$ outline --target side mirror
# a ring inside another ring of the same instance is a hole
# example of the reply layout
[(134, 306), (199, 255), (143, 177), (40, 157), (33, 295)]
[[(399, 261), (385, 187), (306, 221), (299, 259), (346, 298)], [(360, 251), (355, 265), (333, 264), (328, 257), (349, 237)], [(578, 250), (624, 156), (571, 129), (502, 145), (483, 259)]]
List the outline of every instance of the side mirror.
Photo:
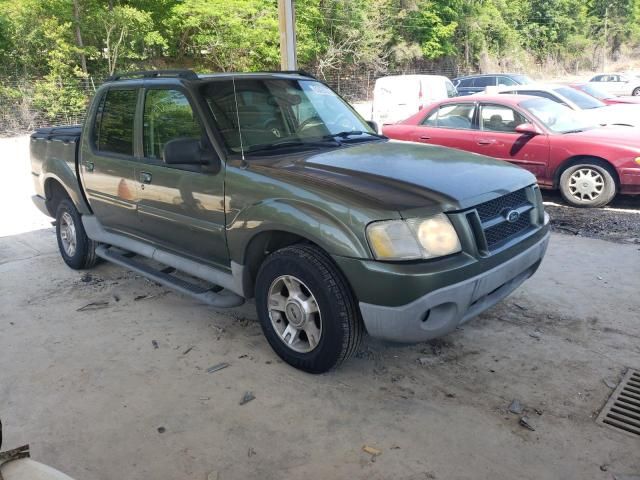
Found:
[(525, 123), (519, 125), (515, 127), (515, 132), (525, 135), (528, 135), (533, 136), (538, 135), (542, 133), (535, 125), (529, 123)]
[(218, 173), (221, 167), (221, 162), (216, 152), (212, 149), (206, 149), (202, 148), (200, 140), (196, 138), (177, 138), (166, 143), (163, 152), (163, 160), (166, 165), (191, 165), (202, 166), (206, 165), (210, 167), (208, 170), (212, 173)]
[(379, 128), (377, 122), (370, 120), (366, 122), (376, 133), (379, 133)]

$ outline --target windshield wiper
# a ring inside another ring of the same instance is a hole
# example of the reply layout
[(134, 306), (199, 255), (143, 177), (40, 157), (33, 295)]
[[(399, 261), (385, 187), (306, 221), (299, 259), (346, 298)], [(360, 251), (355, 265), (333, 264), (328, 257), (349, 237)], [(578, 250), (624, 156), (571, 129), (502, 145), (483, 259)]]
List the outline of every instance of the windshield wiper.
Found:
[(584, 131), (584, 129), (574, 129), (572, 130), (564, 131), (561, 133), (565, 134), (580, 133)]
[(337, 147), (340, 145), (336, 142), (327, 142), (325, 141), (321, 142), (315, 141), (288, 140), (267, 144), (260, 144), (249, 147), (245, 152), (250, 153), (275, 150), (283, 148), (296, 147), (310, 147), (314, 148), (321, 147)]
[(323, 138), (338, 138), (345, 139), (351, 136), (356, 135), (367, 135), (382, 139), (387, 139), (386, 136), (375, 133), (364, 131), (353, 130), (351, 131), (346, 131), (340, 132), (333, 134), (324, 135)]

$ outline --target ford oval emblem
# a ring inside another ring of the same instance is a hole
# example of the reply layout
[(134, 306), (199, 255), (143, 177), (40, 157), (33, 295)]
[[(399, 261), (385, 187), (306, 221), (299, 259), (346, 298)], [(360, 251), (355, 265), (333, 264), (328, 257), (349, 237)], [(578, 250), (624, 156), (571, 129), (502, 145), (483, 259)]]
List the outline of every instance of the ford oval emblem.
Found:
[(514, 223), (519, 220), (520, 214), (517, 210), (513, 210), (508, 210), (504, 215), (506, 220), (510, 223)]

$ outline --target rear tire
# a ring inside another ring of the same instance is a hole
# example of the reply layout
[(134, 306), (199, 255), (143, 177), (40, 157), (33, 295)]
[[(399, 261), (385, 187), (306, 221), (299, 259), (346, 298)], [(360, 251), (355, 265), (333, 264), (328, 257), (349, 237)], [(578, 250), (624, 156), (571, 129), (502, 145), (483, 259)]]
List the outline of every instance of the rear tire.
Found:
[(68, 199), (63, 199), (58, 205), (56, 213), (56, 234), (60, 253), (65, 263), (73, 269), (85, 269), (94, 266), (97, 260), (95, 250), (97, 243), (87, 237), (81, 220), (81, 216), (72, 202)]
[(606, 167), (599, 162), (593, 161), (587, 161), (582, 163), (574, 165), (566, 169), (562, 174), (560, 178), (560, 191), (565, 201), (573, 206), (591, 208), (602, 207), (610, 203), (617, 193), (617, 186), (612, 174)]
[(640, 87), (638, 87), (634, 89), (632, 93), (632, 96), (640, 96)]
[(286, 362), (292, 366), (307, 372), (316, 374), (325, 372), (337, 366), (346, 360), (357, 350), (363, 335), (363, 327), (356, 301), (346, 280), (327, 254), (315, 246), (305, 245), (293, 245), (274, 252), (263, 263), (256, 278), (256, 308), (264, 334), (274, 351)]

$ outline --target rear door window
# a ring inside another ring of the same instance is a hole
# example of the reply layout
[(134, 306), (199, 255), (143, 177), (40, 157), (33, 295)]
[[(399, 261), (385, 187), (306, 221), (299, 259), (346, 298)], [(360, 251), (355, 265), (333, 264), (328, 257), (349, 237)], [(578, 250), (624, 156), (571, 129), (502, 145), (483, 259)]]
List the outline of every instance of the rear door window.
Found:
[(463, 79), (459, 80), (457, 84), (457, 88), (468, 88), (473, 87), (474, 78), (468, 78), (467, 79)]
[(496, 84), (496, 77), (494, 76), (484, 76), (482, 77), (477, 77), (474, 82), (474, 87), (479, 88), (485, 88), (489, 86), (495, 86)]
[(93, 139), (96, 149), (103, 152), (134, 156), (134, 123), (138, 93), (138, 89), (111, 89), (105, 95), (100, 103), (96, 114), (93, 132)]
[(475, 103), (462, 103), (460, 104), (451, 104), (443, 105), (425, 118), (421, 125), (433, 127), (456, 129), (474, 129), (473, 120), (475, 109)]
[(147, 91), (145, 99), (143, 125), (143, 140), (145, 157), (155, 159), (163, 158), (164, 147), (171, 140), (188, 138), (201, 139), (203, 132), (201, 125), (189, 102), (184, 94), (178, 90), (166, 89), (152, 89)]

